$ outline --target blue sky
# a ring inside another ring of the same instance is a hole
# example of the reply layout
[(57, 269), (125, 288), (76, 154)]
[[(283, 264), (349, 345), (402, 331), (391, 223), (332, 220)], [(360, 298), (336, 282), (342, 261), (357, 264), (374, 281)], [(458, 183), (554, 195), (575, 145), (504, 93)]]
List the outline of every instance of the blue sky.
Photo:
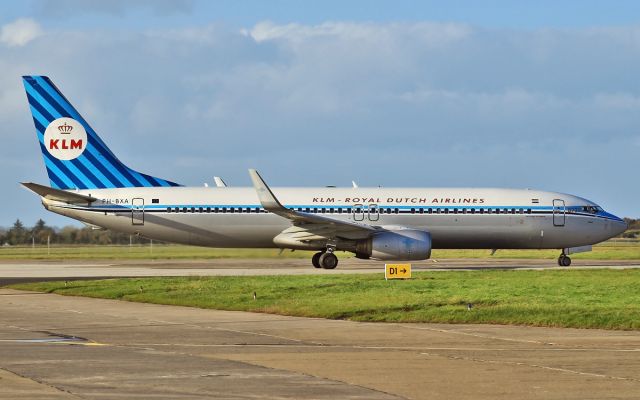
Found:
[(257, 167), (272, 185), (349, 185), (353, 178), (362, 185), (527, 187), (567, 192), (589, 198), (619, 216), (640, 217), (640, 188), (635, 184), (640, 137), (640, 2), (550, 1), (527, 2), (505, 1), (348, 1), (126, 1), (36, 0), (0, 3), (0, 137), (0, 178), (4, 187), (0, 226), (9, 226), (17, 216), (30, 225), (39, 217), (60, 227), (73, 221), (45, 212), (36, 197), (18, 187), (19, 180), (47, 181), (20, 79), (23, 74), (48, 74), (123, 161), (141, 171), (189, 185), (200, 185), (218, 174), (235, 186), (249, 185), (246, 168)]

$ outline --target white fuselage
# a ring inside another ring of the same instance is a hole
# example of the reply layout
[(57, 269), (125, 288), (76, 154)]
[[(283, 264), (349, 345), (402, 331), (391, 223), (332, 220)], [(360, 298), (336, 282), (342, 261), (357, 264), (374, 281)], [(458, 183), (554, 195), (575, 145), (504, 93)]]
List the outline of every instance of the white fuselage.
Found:
[[(595, 204), (582, 198), (566, 194), (531, 190), (464, 188), (329, 188), (272, 188), (274, 193), (285, 207), (308, 213), (317, 213), (332, 218), (369, 224), (389, 229), (398, 226), (431, 232), (433, 248), (480, 248), (495, 249), (518, 248), (569, 248), (597, 243), (623, 232), (627, 225), (619, 218), (604, 211)], [(253, 187), (153, 187), (148, 188), (95, 189), (77, 191), (101, 200), (88, 204), (74, 205), (43, 199), (43, 203), (51, 211), (97, 226), (169, 242), (216, 247), (238, 247), (255, 248), (278, 247), (272, 239), (293, 224), (287, 218), (264, 211)]]

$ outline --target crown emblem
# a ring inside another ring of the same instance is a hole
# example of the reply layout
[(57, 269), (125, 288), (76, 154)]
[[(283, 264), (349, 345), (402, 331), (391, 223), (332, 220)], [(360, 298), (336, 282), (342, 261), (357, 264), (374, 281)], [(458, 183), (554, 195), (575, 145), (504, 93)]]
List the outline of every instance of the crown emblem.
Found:
[(57, 127), (57, 128), (61, 134), (69, 134), (72, 132), (73, 128), (70, 124), (69, 126), (66, 122), (64, 124)]

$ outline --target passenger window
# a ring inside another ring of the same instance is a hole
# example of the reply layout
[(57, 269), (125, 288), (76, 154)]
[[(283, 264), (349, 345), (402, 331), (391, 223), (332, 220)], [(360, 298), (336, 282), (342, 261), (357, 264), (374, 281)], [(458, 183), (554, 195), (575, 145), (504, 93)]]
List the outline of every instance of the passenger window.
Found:
[(222, 207), (222, 209), (221, 207), (222, 213), (226, 213), (227, 211), (226, 207)]
[(307, 214), (308, 213), (310, 213), (310, 209), (308, 206), (306, 209)]
[(342, 208), (338, 208), (337, 211), (340, 215), (342, 212)]
[(419, 211), (420, 214), (423, 214), (424, 213), (424, 209), (422, 208), (420, 208)]
[(167, 208), (167, 212), (170, 213), (171, 213), (172, 209), (171, 211), (171, 208)]
[(515, 209), (511, 209), (511, 214), (515, 214), (516, 209), (515, 211)]
[(259, 207), (256, 207), (255, 210), (256, 213), (260, 213), (261, 211)]
[(187, 212), (187, 208), (185, 207), (183, 207), (183, 212), (186, 213)]
[(159, 203), (159, 199), (152, 199), (152, 204), (157, 204)]
[(398, 214), (399, 213), (399, 209), (397, 208), (395, 208), (394, 211), (395, 214)]
[(411, 213), (414, 214), (415, 214), (415, 208), (411, 208)]
[(199, 213), (202, 213), (203, 212), (203, 208), (201, 207), (199, 207)]

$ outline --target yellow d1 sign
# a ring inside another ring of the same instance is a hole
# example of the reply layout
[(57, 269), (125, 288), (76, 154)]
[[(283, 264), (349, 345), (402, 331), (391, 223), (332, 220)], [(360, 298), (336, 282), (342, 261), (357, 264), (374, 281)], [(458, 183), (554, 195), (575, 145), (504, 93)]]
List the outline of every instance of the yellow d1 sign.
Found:
[(385, 264), (385, 279), (411, 279), (411, 264)]

